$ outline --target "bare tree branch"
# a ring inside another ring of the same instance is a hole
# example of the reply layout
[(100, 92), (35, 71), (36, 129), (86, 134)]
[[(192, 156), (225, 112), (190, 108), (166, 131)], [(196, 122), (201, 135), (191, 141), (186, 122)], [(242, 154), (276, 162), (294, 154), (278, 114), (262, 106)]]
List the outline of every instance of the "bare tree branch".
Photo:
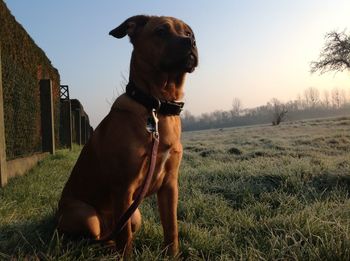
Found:
[(350, 70), (350, 35), (346, 34), (345, 30), (339, 33), (335, 31), (325, 34), (326, 41), (322, 51), (321, 52), (318, 61), (311, 62), (311, 73), (316, 73), (314, 72), (320, 71), (321, 74), (330, 71), (339, 71)]

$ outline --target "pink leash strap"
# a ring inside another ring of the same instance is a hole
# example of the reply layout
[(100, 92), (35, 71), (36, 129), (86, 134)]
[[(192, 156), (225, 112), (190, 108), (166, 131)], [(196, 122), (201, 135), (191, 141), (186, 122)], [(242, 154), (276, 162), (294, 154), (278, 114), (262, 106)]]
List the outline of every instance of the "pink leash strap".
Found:
[(124, 214), (120, 218), (117, 223), (113, 231), (108, 235), (97, 241), (107, 241), (115, 238), (123, 229), (132, 215), (145, 197), (149, 189), (155, 169), (159, 142), (158, 125), (158, 120), (153, 110), (152, 114), (154, 122), (154, 129), (152, 129), (152, 135), (153, 143), (152, 150), (151, 159), (147, 175), (143, 183), (141, 191), (137, 197)]

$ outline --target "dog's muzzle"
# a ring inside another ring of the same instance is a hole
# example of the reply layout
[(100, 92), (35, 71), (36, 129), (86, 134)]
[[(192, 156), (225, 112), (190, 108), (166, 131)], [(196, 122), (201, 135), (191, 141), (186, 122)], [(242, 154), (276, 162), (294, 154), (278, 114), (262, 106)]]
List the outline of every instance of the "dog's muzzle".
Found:
[(198, 54), (196, 44), (194, 37), (173, 37), (168, 46), (163, 57), (164, 57), (160, 64), (161, 71), (170, 72), (186, 72), (190, 73), (194, 71), (195, 67), (197, 67), (198, 63)]

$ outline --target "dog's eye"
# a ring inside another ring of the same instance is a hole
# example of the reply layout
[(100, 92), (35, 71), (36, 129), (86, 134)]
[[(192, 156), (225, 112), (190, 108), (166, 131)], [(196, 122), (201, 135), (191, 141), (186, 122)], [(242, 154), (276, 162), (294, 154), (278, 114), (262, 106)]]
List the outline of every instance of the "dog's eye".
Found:
[(191, 32), (188, 31), (184, 34), (188, 37), (192, 37), (193, 36)]

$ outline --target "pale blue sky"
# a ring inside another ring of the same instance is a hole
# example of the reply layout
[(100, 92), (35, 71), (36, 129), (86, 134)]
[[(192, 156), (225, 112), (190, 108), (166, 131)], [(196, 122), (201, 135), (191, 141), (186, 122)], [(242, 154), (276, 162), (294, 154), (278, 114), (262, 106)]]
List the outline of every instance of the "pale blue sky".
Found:
[(350, 73), (310, 75), (309, 66), (311, 61), (317, 59), (324, 42), (324, 35), (331, 30), (339, 30), (350, 29), (350, 0), (277, 0), (217, 1), (209, 0), (201, 1), (169, 0), (126, 1), (105, 0), (101, 1), (83, 0), (62, 0), (58, 1), (38, 0), (4, 0), (12, 13), (45, 52), (61, 75), (61, 84), (69, 84), (71, 97), (79, 99), (89, 115), (93, 126), (97, 125), (108, 112), (110, 107), (109, 102), (121, 91), (122, 73), (128, 78), (128, 73), (131, 45), (127, 38), (118, 40), (108, 35), (108, 32), (130, 16), (140, 14), (175, 16), (187, 22), (196, 34), (200, 58), (200, 67), (188, 77), (185, 90), (186, 109), (196, 115), (220, 109), (225, 110), (230, 109), (233, 97), (241, 98), (244, 107), (252, 107), (264, 104), (273, 97), (286, 101), (293, 99), (307, 87), (317, 87), (321, 90), (335, 88), (350, 88)]

